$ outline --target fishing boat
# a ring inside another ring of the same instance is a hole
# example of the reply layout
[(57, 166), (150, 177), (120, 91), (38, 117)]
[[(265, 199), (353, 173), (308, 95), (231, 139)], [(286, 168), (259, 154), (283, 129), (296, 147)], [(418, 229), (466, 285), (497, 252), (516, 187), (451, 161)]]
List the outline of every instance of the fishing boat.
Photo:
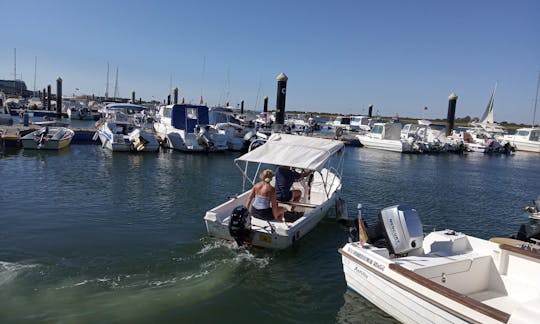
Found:
[(108, 105), (108, 110), (107, 115), (96, 123), (97, 130), (93, 139), (95, 140), (99, 139), (102, 143), (102, 147), (112, 151), (137, 152), (157, 151), (159, 148), (159, 143), (153, 134), (145, 130), (145, 116), (143, 112), (144, 107), (135, 105), (120, 104), (116, 107), (113, 105)]
[(26, 149), (58, 150), (69, 146), (72, 140), (74, 135), (74, 131), (68, 128), (64, 127), (53, 127), (45, 126), (24, 136), (21, 138), (22, 146)]
[(359, 236), (356, 242), (349, 242), (340, 250), (345, 277), (348, 287), (363, 296), (372, 303), (401, 322), (411, 323), (536, 323), (540, 317), (540, 282), (537, 277), (540, 270), (540, 254), (508, 244), (500, 244), (451, 230), (434, 231), (424, 236), (422, 224), (416, 209), (406, 205), (397, 205), (382, 209), (379, 213), (377, 226), (368, 227), (359, 215)]
[[(209, 235), (223, 239), (234, 240), (240, 244), (272, 249), (285, 249), (310, 232), (320, 221), (336, 204), (340, 195), (342, 184), (341, 180), (343, 164), (343, 150), (344, 144), (340, 141), (286, 134), (275, 133), (270, 136), (266, 143), (248, 152), (235, 160), (235, 164), (243, 175), (243, 193), (232, 198), (206, 212), (204, 219)], [(254, 185), (262, 166), (266, 167), (270, 165), (277, 166), (288, 166), (298, 169), (313, 171), (313, 175), (293, 185), (293, 189), (298, 189), (303, 193), (299, 202), (279, 202), (280, 206), (290, 211), (293, 205), (296, 213), (292, 214), (285, 213), (285, 221), (268, 221), (251, 216), (245, 207), (250, 191), (246, 189), (246, 184)], [(238, 209), (243, 211), (241, 223), (236, 217)]]
[(370, 132), (364, 134), (356, 135), (362, 145), (368, 148), (372, 148), (397, 152), (411, 152), (412, 148), (411, 143), (401, 138), (401, 131), (402, 127), (401, 123), (385, 122), (374, 123)]
[(208, 107), (203, 105), (179, 104), (160, 106), (154, 123), (154, 129), (163, 147), (184, 151), (198, 152), (223, 151), (227, 149), (227, 135), (221, 134), (209, 124), (209, 120)]

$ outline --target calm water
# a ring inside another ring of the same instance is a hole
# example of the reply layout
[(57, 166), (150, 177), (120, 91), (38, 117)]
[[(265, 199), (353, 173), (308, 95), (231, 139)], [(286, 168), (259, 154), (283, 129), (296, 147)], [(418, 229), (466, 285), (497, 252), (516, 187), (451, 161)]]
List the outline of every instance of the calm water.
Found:
[[(347, 241), (345, 229), (332, 218), (325, 219), (316, 229), (290, 249), (281, 252), (247, 251), (207, 236), (203, 220), (204, 212), (241, 190), (240, 174), (233, 163), (236, 153), (194, 155), (168, 151), (145, 155), (111, 153), (96, 145), (74, 145), (62, 152), (52, 152), (23, 150), (3, 152), (0, 157), (0, 322), (31, 320), (62, 322), (177, 322), (338, 323), (387, 322), (391, 319), (362, 298), (347, 290), (337, 249)], [(346, 149), (344, 193), (350, 215), (354, 215), (356, 203), (362, 202), (368, 223), (374, 219), (378, 209), (405, 201), (418, 209), (424, 223), (442, 228), (451, 228), (484, 238), (510, 235), (524, 220), (520, 209), (540, 194), (539, 175), (540, 155), (517, 152), (516, 156), (452, 155), (429, 156), (407, 155), (352, 147)]]

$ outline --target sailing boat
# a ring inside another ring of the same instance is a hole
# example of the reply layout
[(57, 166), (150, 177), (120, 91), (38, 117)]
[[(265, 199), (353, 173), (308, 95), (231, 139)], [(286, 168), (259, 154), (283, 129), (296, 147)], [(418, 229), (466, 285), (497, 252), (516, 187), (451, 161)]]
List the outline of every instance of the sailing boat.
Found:
[(496, 133), (500, 134), (505, 132), (504, 128), (498, 124), (494, 122), (494, 98), (497, 87), (497, 82), (495, 85), (489, 100), (488, 104), (479, 121), (471, 124), (474, 126), (479, 127), (486, 132), (491, 133)]
[(523, 128), (517, 129), (515, 135), (505, 135), (504, 139), (508, 141), (515, 146), (517, 150), (523, 151), (527, 151), (531, 152), (540, 153), (540, 127), (535, 126), (535, 121), (536, 111), (538, 100), (538, 96), (540, 85), (540, 73), (539, 71), (536, 93), (534, 104), (533, 117), (532, 124), (530, 128)]

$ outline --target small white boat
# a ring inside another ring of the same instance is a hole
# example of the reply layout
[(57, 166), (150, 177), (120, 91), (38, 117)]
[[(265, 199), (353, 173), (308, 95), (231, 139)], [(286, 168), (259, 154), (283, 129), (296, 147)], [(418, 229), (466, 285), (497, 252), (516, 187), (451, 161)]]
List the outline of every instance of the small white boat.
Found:
[(202, 105), (180, 104), (161, 106), (156, 114), (156, 120), (153, 125), (156, 133), (161, 143), (164, 147), (184, 151), (200, 152), (217, 151), (223, 151), (228, 149), (227, 142), (227, 135), (219, 133), (216, 129), (209, 125), (209, 120), (208, 107)]
[(517, 129), (515, 134), (511, 135), (505, 135), (504, 139), (514, 146), (519, 151), (526, 151), (531, 152), (540, 153), (540, 127), (535, 127), (533, 128), (523, 128)]
[(69, 146), (72, 140), (74, 135), (74, 131), (68, 128), (64, 127), (52, 127), (46, 126), (41, 128), (22, 137), (21, 140), (22, 144), (25, 149), (33, 149), (54, 150), (58, 150)]
[(151, 151), (156, 152), (159, 148), (159, 144), (154, 135), (144, 129), (144, 122), (140, 123), (140, 119), (144, 120), (144, 117), (129, 116), (120, 111), (116, 111), (114, 114), (110, 114), (106, 117), (99, 120), (96, 124), (97, 131), (94, 136), (94, 140), (100, 139), (103, 148), (106, 148), (112, 151), (133, 152), (146, 152)]
[[(277, 133), (271, 135), (266, 143), (248, 152), (235, 160), (236, 165), (242, 173), (244, 180), (243, 193), (208, 211), (204, 218), (209, 235), (255, 246), (272, 249), (284, 249), (288, 247), (311, 231), (327, 213), (330, 209), (335, 207), (341, 192), (341, 177), (343, 162), (343, 143), (340, 141)], [(246, 222), (241, 222), (239, 229), (238, 223), (230, 222), (233, 212), (238, 206), (241, 210), (245, 204), (250, 193), (250, 189), (245, 191), (246, 182), (254, 185), (262, 165), (289, 166), (299, 169), (314, 171), (313, 176), (294, 184), (293, 188), (302, 191), (302, 197), (299, 202), (280, 202), (279, 205), (289, 210), (294, 204), (296, 213), (294, 218), (289, 218), (286, 212), (285, 222), (264, 220), (245, 214)], [(232, 224), (238, 227), (232, 231)]]
[[(422, 225), (415, 209), (405, 205), (398, 205), (383, 209), (379, 214), (379, 232), (360, 230), (362, 241), (348, 243), (341, 249), (343, 269), (348, 287), (361, 295), (381, 309), (403, 323), (537, 323), (540, 316), (540, 281), (537, 276), (540, 271), (540, 254), (506, 244), (499, 244), (450, 230), (434, 231), (424, 237)], [(359, 217), (360, 229), (366, 224)], [(382, 242), (377, 240), (378, 236), (382, 237)]]
[(364, 134), (356, 135), (362, 145), (368, 148), (372, 148), (397, 152), (411, 152), (411, 143), (401, 138), (401, 131), (402, 125), (399, 123), (385, 122), (387, 123), (374, 123), (374, 124), (370, 132)]

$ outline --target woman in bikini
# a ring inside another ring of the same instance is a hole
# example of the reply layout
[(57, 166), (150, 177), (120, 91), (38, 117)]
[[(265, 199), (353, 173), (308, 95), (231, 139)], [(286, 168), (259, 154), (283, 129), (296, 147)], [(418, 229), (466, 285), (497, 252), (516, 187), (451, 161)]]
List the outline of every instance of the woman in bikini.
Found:
[(272, 171), (267, 169), (261, 173), (260, 177), (261, 181), (254, 185), (249, 196), (246, 206), (251, 212), (254, 217), (266, 220), (276, 220), (283, 221), (285, 210), (283, 207), (278, 207), (276, 197), (275, 188), (270, 183), (274, 175)]

